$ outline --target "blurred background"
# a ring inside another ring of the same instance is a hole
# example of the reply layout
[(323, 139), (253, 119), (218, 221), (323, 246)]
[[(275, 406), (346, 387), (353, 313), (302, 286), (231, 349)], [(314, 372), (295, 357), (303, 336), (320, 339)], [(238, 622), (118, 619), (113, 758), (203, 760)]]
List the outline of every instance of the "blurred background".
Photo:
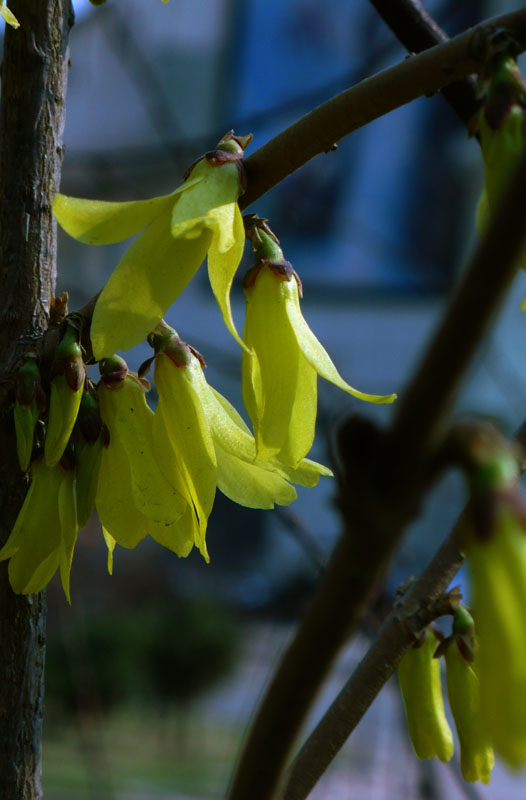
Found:
[[(223, 797), (231, 769), (261, 692), (311, 593), (341, 527), (334, 503), (335, 482), (325, 478), (315, 490), (298, 490), (299, 498), (290, 508), (259, 512), (238, 507), (218, 493), (207, 536), (212, 562), (207, 567), (196, 552), (183, 561), (148, 540), (132, 552), (117, 549), (113, 577), (107, 576), (105, 549), (96, 518), (80, 535), (73, 566), (71, 609), (55, 581), (50, 588), (43, 784), (46, 800), (205, 800)], [(318, 104), (352, 84), (404, 58), (406, 54), (366, 0), (170, 0), (110, 0), (99, 8), (74, 0), (77, 20), (70, 39), (71, 58), (62, 192), (77, 196), (110, 200), (140, 199), (171, 192), (180, 182), (186, 167), (230, 129), (255, 135), (249, 153)], [(441, 96), (412, 103), (352, 134), (333, 152), (318, 157), (248, 209), (268, 218), (304, 284), (303, 313), (347, 381), (365, 392), (402, 394), (476, 241), (474, 214), (483, 179), (479, 150)], [(419, 763), (411, 752), (396, 684), (392, 680), (312, 795), (313, 800), (424, 798), (525, 798), (526, 780), (497, 767), (491, 788), (463, 785), (457, 764)], [(474, 362), (458, 403), (458, 412), (490, 416), (511, 433), (526, 415), (523, 354), (526, 350), (526, 321), (519, 309), (526, 286), (522, 273), (510, 290), (508, 302)], [(432, 494), (398, 554), (386, 587), (356, 640), (343, 654), (311, 718), (321, 714), (359, 660), (401, 581), (418, 573), (450, 528), (463, 503), (463, 485), (456, 475), (447, 475)], [(239, 348), (225, 329), (208, 284), (206, 270), (201, 270), (167, 315), (167, 321), (206, 357), (208, 381), (241, 409)], [(59, 232), (59, 290), (69, 291), (71, 310), (82, 305), (101, 288), (128, 243), (102, 248), (83, 246)], [(392, 409), (364, 404), (319, 381), (319, 430), (312, 456), (335, 469), (334, 432), (345, 415), (358, 412), (387, 425)], [(511, 0), (430, 0), (424, 4), (451, 36), (489, 16), (521, 7)], [(233, 293), (234, 315), (241, 330), (244, 304), (240, 283), (251, 258), (248, 252)], [(149, 354), (145, 345), (125, 355), (134, 370)]]

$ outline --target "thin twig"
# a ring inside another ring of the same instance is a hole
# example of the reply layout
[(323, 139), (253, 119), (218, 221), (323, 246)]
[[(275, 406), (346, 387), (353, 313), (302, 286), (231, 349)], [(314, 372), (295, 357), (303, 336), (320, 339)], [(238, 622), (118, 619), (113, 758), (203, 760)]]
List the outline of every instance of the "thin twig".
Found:
[[(371, 4), (398, 39), (411, 53), (418, 53), (447, 41), (449, 37), (429, 14), (419, 0), (370, 0)], [(471, 77), (467, 77), (462, 80), (443, 88), (441, 93), (462, 121), (467, 127), (478, 106), (475, 80)]]
[[(402, 605), (394, 608), (384, 622), (369, 650), (302, 747), (290, 768), (284, 800), (303, 800), (327, 768), (354, 730), (397, 666), (413, 640), (410, 627), (406, 624), (407, 616), (414, 610), (424, 609), (446, 590), (464, 562), (462, 547), (462, 533), (464, 522), (464, 511), (419, 578), (411, 584), (403, 599)], [(515, 432), (514, 439), (522, 449), (526, 448), (526, 421)], [(526, 467), (524, 462), (521, 466), (523, 471)]]
[(507, 28), (522, 47), (526, 47), (526, 8), (485, 21), (458, 36), (364, 80), (315, 109), (268, 142), (245, 161), (249, 187), (240, 200), (240, 207), (244, 209), (315, 156), (330, 151), (335, 143), (348, 134), (387, 113), (421, 96), (430, 96), (444, 87), (478, 71), (486, 55), (485, 43), (496, 28)]

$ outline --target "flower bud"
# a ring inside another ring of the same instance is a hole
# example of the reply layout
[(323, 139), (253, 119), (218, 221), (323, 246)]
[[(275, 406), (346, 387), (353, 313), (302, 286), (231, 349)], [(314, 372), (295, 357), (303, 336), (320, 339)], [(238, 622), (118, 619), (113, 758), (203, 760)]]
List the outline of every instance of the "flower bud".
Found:
[(479, 681), (476, 671), (475, 640), (473, 619), (465, 607), (459, 605), (453, 623), (453, 634), (445, 651), (446, 673), (449, 702), (455, 723), (460, 745), (461, 770), (466, 781), (475, 782), (479, 780), (485, 784), (489, 784), (494, 762), (494, 753), (481, 710)]
[(51, 368), (51, 389), (48, 420), (45, 444), (45, 458), (48, 465), (53, 466), (59, 462), (65, 449), (74, 426), (82, 397), (86, 372), (83, 362), (78, 330), (71, 325), (67, 325), (64, 335), (57, 348)]
[(432, 629), (426, 629), (423, 636), (423, 641), (406, 652), (398, 667), (398, 676), (406, 713), (407, 722), (410, 736), (416, 755), (422, 760), (437, 757), (445, 763), (452, 758), (454, 747), (452, 733), (445, 716), (440, 675), (440, 661), (434, 657), (438, 642)]

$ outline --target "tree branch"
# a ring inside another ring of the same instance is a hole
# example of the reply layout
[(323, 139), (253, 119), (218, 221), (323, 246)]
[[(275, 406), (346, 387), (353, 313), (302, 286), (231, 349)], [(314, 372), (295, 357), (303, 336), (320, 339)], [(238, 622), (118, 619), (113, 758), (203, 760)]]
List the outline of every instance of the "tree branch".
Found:
[[(45, 328), (55, 281), (55, 227), (51, 213), (51, 202), (59, 184), (64, 116), (67, 62), (67, 40), (73, 17), (69, 0), (11, 0), (10, 7), (20, 22), (20, 29), (14, 30), (6, 26), (2, 72), (2, 91), (0, 113), (0, 317), (0, 366), (9, 375), (29, 341), (41, 335)], [(0, 570), (0, 797), (4, 800), (34, 800), (41, 797), (40, 774), (40, 749), (43, 691), (43, 666), (45, 642), (45, 595), (17, 596), (10, 589), (6, 564), (2, 562)], [(0, 411), (0, 440), (2, 444), (2, 458), (0, 462), (0, 542), (4, 542), (19, 511), (28, 483), (19, 469), (11, 409), (5, 405)]]
[(271, 140), (248, 158), (245, 163), (248, 181), (247, 191), (240, 199), (240, 207), (244, 209), (315, 156), (330, 151), (333, 145), (343, 137), (379, 117), (421, 96), (429, 96), (447, 86), (479, 70), (485, 58), (489, 36), (497, 28), (507, 28), (522, 49), (526, 48), (526, 8), (487, 21), (449, 40), (357, 84), (318, 107)]
[(395, 606), (384, 622), (373, 644), (302, 747), (291, 766), (283, 800), (304, 800), (308, 795), (354, 730), (380, 691), (396, 669), (404, 654), (415, 641), (415, 635), (437, 617), (435, 603), (447, 588), (463, 562), (461, 547), (462, 517), (439, 549), (418, 580), (413, 583), (399, 606)]
[[(411, 53), (419, 53), (449, 40), (448, 36), (429, 14), (419, 0), (370, 0), (371, 4), (398, 39)], [(461, 120), (467, 127), (478, 106), (475, 80), (471, 77), (467, 77), (462, 80), (441, 89), (441, 93)]]
[(385, 574), (392, 554), (408, 523), (415, 514), (426, 489), (431, 456), (461, 376), (491, 320), (514, 274), (516, 261), (524, 237), (523, 210), (526, 206), (526, 158), (519, 165), (512, 184), (483, 241), (476, 251), (459, 291), (405, 396), (386, 442), (366, 424), (347, 424), (343, 431), (341, 446), (346, 473), (340, 499), (345, 528), (303, 621), (276, 671), (250, 732), (229, 796), (229, 800), (269, 800), (276, 792), (288, 755), (313, 699), (343, 641), (357, 626), (378, 582)]

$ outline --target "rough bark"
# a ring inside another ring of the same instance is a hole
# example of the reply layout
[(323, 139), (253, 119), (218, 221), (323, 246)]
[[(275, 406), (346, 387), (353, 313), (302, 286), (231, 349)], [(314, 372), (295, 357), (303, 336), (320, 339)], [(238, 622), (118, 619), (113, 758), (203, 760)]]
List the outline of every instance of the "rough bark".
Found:
[[(55, 250), (55, 228), (51, 213), (51, 202), (59, 184), (65, 104), (68, 34), (74, 18), (69, 0), (12, 0), (9, 6), (22, 25), (16, 30), (6, 26), (2, 72), (2, 94), (0, 112), (0, 450), (0, 543), (4, 542), (16, 518), (27, 487), (27, 479), (18, 467), (12, 419), (12, 374), (21, 354), (31, 340), (45, 330), (56, 277)], [(11, 591), (7, 578), (7, 569), (4, 563), (0, 565), (0, 797), (4, 800), (34, 800), (41, 797), (41, 739), (45, 638), (45, 599), (43, 595), (17, 596)]]

